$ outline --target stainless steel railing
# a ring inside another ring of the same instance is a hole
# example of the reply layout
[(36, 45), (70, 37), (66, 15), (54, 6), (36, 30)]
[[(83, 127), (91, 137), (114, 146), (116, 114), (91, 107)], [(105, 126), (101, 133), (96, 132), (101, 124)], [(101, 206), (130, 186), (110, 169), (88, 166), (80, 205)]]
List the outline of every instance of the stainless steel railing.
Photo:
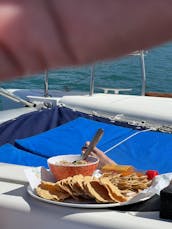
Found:
[[(142, 83), (141, 90), (141, 95), (143, 96), (145, 95), (146, 83), (146, 75), (145, 64), (144, 57), (145, 53), (144, 55), (144, 50), (140, 50), (130, 54), (130, 55), (139, 56), (140, 56), (141, 70)], [(95, 70), (95, 64), (91, 65), (90, 84), (90, 87), (89, 96), (93, 96), (94, 92), (94, 86)], [(50, 95), (49, 96), (48, 85), (48, 70), (45, 71), (44, 82), (44, 95), (45, 97), (49, 97)], [(128, 91), (133, 89), (121, 89), (121, 92), (122, 90), (125, 91), (125, 90)], [(116, 91), (118, 90), (119, 93), (120, 89), (117, 89), (116, 89)], [(113, 90), (115, 91), (115, 87)]]
[[(145, 62), (144, 58), (145, 54), (144, 55), (144, 50), (141, 50), (134, 52), (129, 55), (140, 56), (141, 70), (142, 83), (141, 88), (141, 95), (144, 96), (145, 96), (146, 84), (146, 77)], [(95, 65), (94, 63), (91, 67), (90, 84), (90, 90), (89, 94), (91, 97), (94, 93), (94, 85), (95, 69)], [(117, 89), (113, 88), (114, 89), (108, 88), (100, 88), (98, 89), (103, 89), (105, 91), (109, 90), (108, 91), (112, 90), (115, 91), (113, 92), (118, 91), (119, 94), (120, 88)], [(121, 89), (121, 91), (130, 91), (133, 89)]]

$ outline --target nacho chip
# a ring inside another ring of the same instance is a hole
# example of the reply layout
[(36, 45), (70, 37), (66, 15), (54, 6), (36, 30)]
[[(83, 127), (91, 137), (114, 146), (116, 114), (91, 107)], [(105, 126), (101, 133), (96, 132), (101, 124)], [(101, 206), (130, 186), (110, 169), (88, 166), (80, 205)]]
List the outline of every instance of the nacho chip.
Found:
[(75, 190), (76, 191), (79, 193), (79, 196), (85, 199), (91, 199), (93, 198), (92, 195), (90, 195), (89, 191), (88, 193), (84, 185), (84, 181), (86, 180), (89, 181), (93, 178), (90, 176), (77, 175), (73, 177), (74, 181), (74, 183), (73, 187)]
[(112, 184), (108, 178), (102, 178), (104, 177), (100, 178), (100, 181), (103, 186), (107, 189), (108, 193), (108, 194), (113, 201), (116, 202), (123, 202), (128, 200), (121, 192), (118, 188), (118, 187)]
[(81, 175), (76, 175), (72, 177), (70, 184), (71, 189), (73, 190), (75, 194), (79, 196), (83, 196), (85, 193), (82, 183), (84, 179), (83, 175), (79, 174)]
[(111, 171), (119, 173), (124, 172), (134, 172), (135, 170), (133, 166), (129, 165), (123, 165), (111, 164), (108, 164), (104, 165), (101, 169), (102, 172), (113, 172)]
[(132, 174), (125, 176), (117, 174), (119, 175), (111, 174), (109, 177), (107, 176), (111, 182), (113, 184), (119, 188), (121, 190), (130, 189), (128, 190), (139, 192), (139, 190), (143, 190), (147, 188), (151, 185), (151, 181), (149, 180), (148, 180), (147, 176), (143, 175), (141, 176), (136, 173), (132, 173)]
[(98, 203), (103, 203), (122, 202), (126, 201), (130, 199), (139, 192), (144, 189), (151, 185), (151, 181), (143, 174), (139, 175), (135, 172), (125, 174), (121, 173), (115, 173), (105, 173), (99, 178), (94, 178), (90, 176), (76, 175), (59, 181), (55, 183), (42, 181), (40, 185), (36, 189), (36, 193), (43, 198), (51, 200), (59, 201), (63, 201), (67, 198), (71, 197), (74, 199), (82, 199), (80, 198), (89, 199), (94, 199)]
[(69, 196), (70, 196), (75, 199), (76, 199), (76, 194), (72, 189), (70, 185), (70, 184), (72, 177), (68, 177), (68, 178), (58, 181), (56, 184), (57, 188), (59, 185), (60, 188), (69, 194)]
[(83, 176), (81, 175), (76, 175), (72, 177), (68, 183), (71, 189), (75, 196), (79, 196), (83, 194), (83, 192), (79, 187), (77, 184), (77, 180), (83, 180)]
[(110, 197), (106, 188), (102, 185), (101, 184), (99, 180), (98, 179), (96, 180), (86, 180), (84, 181), (84, 185), (87, 191), (96, 201), (96, 202), (101, 203), (106, 203), (113, 202), (113, 201)]
[(43, 198), (50, 200), (62, 201), (67, 198), (69, 197), (69, 195), (66, 191), (65, 193), (62, 189), (56, 187), (55, 183), (48, 182), (42, 181), (40, 185), (35, 189), (37, 190), (35, 190), (38, 195)]
[(42, 189), (42, 188), (38, 186), (35, 190), (36, 191), (37, 195), (45, 199), (50, 200), (54, 200), (59, 201), (59, 200), (58, 196), (50, 193), (49, 190)]

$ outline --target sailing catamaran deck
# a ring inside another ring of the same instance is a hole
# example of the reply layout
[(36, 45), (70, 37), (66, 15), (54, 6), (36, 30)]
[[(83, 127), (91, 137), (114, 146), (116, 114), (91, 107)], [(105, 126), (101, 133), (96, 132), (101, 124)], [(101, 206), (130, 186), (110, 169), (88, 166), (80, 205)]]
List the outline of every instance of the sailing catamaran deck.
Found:
[[(161, 145), (170, 149), (169, 137), (171, 140), (172, 120), (172, 98), (164, 98), (128, 95), (100, 93), (93, 93), (93, 88), (91, 85), (90, 90), (90, 94), (74, 95), (69, 95), (59, 94), (59, 96), (49, 97), (43, 97), (39, 94), (35, 95), (31, 94), (27, 98), (27, 102), (16, 99), (29, 107), (17, 108), (0, 112), (1, 149), (3, 153), (6, 151), (5, 160), (11, 158), (13, 163), (0, 163), (0, 181), (1, 185), (0, 190), (1, 193), (0, 198), (0, 220), (3, 229), (8, 229), (13, 227), (15, 229), (23, 227), (27, 229), (32, 227), (37, 228), (57, 227), (57, 225), (61, 228), (110, 228), (138, 228), (142, 229), (149, 228), (171, 228), (171, 221), (159, 218), (159, 205), (153, 210), (145, 210), (142, 205), (137, 210), (100, 209), (81, 209), (51, 205), (30, 197), (27, 191), (28, 181), (23, 170), (27, 168), (23, 165), (23, 154), (26, 160), (34, 157), (32, 149), (36, 147), (31, 141), (32, 153), (28, 148), (24, 150), (16, 147), (16, 142), (23, 144), (22, 139), (26, 139), (26, 146), (28, 137), (33, 136), (37, 137), (41, 133), (45, 134), (49, 130), (60, 127), (72, 120), (82, 117), (95, 120), (101, 123), (109, 123), (119, 125), (126, 128), (131, 127), (135, 134), (141, 127), (149, 131), (153, 130), (156, 137), (161, 135), (165, 136), (165, 144), (163, 140)], [(67, 146), (68, 137), (75, 136), (71, 134), (67, 137), (59, 134), (62, 138), (57, 147), (65, 140)], [(156, 141), (153, 146), (149, 147), (151, 151), (154, 147), (158, 152)], [(122, 142), (132, 135), (131, 133), (120, 140)], [(77, 139), (81, 140), (81, 133), (85, 131), (81, 129)], [(46, 149), (47, 144), (42, 149), (46, 154), (50, 151)], [(145, 84), (145, 76), (144, 68), (142, 68), (143, 74), (143, 81)], [(40, 139), (35, 138), (34, 143), (41, 143)], [(12, 155), (17, 156), (18, 166)], [(142, 89), (142, 96), (145, 92), (144, 83)], [(40, 156), (40, 146), (36, 156)], [(51, 137), (42, 140), (45, 144), (46, 139), (53, 139)], [(71, 128), (66, 130), (66, 133), (70, 133)], [(131, 153), (133, 153), (133, 147), (130, 147)], [(165, 156), (165, 149), (161, 155)], [(167, 160), (170, 167), (171, 160)], [(146, 145), (143, 139), (142, 146)], [(144, 66), (144, 62), (142, 58), (142, 67)], [(165, 163), (163, 163), (163, 168), (166, 168)], [(50, 145), (50, 149), (56, 149)], [(168, 149), (168, 157), (171, 156)], [(118, 147), (119, 142), (115, 143)], [(46, 161), (47, 155), (43, 160)], [(113, 132), (119, 134), (119, 131)], [(57, 143), (57, 137), (54, 142)], [(141, 142), (139, 146), (142, 149)], [(16, 139), (22, 140), (17, 142)], [(154, 206), (151, 201), (150, 205)]]
[(65, 106), (73, 109), (103, 117), (109, 118), (113, 120), (123, 120), (140, 121), (144, 122), (145, 121), (155, 123), (158, 125), (163, 124), (169, 125), (172, 124), (172, 102), (171, 98), (148, 97), (144, 96), (125, 95), (103, 94), (95, 94), (92, 96), (65, 96), (58, 101)]

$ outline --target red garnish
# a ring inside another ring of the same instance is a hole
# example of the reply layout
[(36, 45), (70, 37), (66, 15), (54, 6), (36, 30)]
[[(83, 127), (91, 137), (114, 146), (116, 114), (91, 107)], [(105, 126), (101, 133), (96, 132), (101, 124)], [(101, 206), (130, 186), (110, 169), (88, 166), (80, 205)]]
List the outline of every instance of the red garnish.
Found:
[(148, 179), (152, 180), (153, 178), (159, 174), (158, 171), (154, 170), (150, 170), (146, 171), (146, 173), (147, 177), (148, 175)]

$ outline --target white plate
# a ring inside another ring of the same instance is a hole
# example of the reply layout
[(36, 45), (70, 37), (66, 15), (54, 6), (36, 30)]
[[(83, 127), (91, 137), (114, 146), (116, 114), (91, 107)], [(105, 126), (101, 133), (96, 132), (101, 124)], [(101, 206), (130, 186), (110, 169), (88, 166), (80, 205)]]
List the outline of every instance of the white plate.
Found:
[(54, 201), (50, 200), (47, 200), (38, 196), (31, 188), (30, 185), (27, 188), (28, 193), (32, 196), (32, 197), (44, 202), (53, 204), (61, 206), (71, 207), (80, 208), (106, 208), (119, 206), (128, 205), (134, 203), (136, 203), (141, 202), (150, 198), (152, 196), (146, 197), (138, 201), (132, 201), (132, 203), (129, 201), (121, 203), (111, 203), (101, 204), (97, 203), (94, 201), (86, 200), (81, 202), (73, 199), (68, 199), (63, 202)]

